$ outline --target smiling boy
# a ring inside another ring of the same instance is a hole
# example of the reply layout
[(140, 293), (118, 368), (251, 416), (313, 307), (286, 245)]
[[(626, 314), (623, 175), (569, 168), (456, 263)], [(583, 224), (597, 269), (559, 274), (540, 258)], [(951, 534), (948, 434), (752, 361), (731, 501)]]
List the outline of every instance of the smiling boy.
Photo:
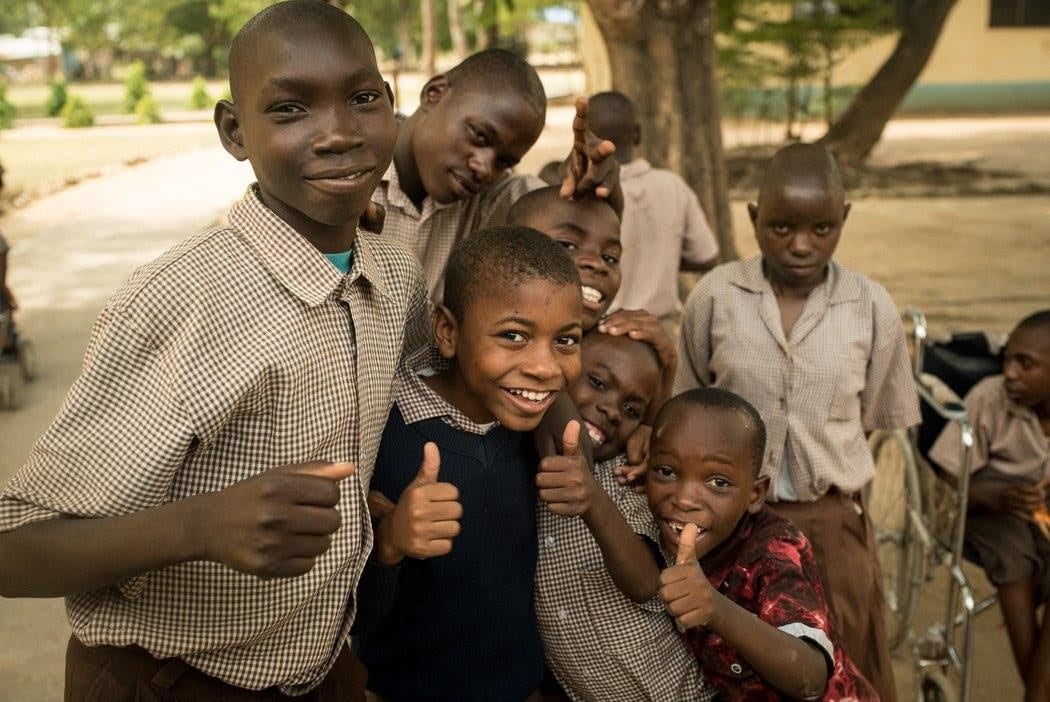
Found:
[(765, 447), (765, 427), (757, 411), (738, 395), (716, 388), (700, 388), (675, 396), (659, 411), (652, 434), (651, 471), (646, 484), (648, 500), (666, 555), (676, 554), (675, 563), (661, 573), (659, 594), (687, 639), (706, 677), (726, 702), (738, 700), (818, 699), (832, 701), (875, 702), (879, 698), (843, 650), (829, 612), (808, 539), (791, 523), (762, 507), (770, 479), (758, 476)]
[[(390, 161), (397, 133), (392, 107), (367, 33), (343, 11), (314, 0), (293, 0), (263, 9), (238, 32), (229, 51), (233, 102), (220, 101), (214, 115), (222, 145), (236, 158), (249, 160), (259, 182), (228, 213), (228, 224), (191, 237), (136, 273), (105, 306), (94, 328), (83, 369), (55, 421), (0, 497), (0, 591), (6, 596), (65, 597), (73, 631), (67, 653), (66, 700), (199, 699), (364, 699), (361, 670), (345, 644), (355, 612), (352, 595), (373, 541), (365, 499), (399, 357), (425, 340), (427, 299), (419, 265), (399, 247), (357, 229), (372, 192)], [(339, 270), (324, 254), (341, 254)]]
[[(380, 448), (373, 488), (397, 505), (379, 521), (370, 572), (386, 570), (386, 577), (369, 578), (384, 589), (361, 588), (360, 598), (388, 614), (365, 637), (361, 656), (369, 672), (369, 690), (390, 700), (525, 700), (539, 688), (544, 660), (531, 593), (536, 565), (537, 457), (530, 434), (549, 407), (580, 373), (581, 301), (579, 275), (561, 247), (539, 232), (522, 227), (500, 227), (482, 231), (455, 246), (444, 281), (444, 303), (435, 310), (436, 348), (414, 356), (403, 376)], [(573, 498), (572, 484), (556, 480), (540, 489), (568, 488), (567, 500)]]

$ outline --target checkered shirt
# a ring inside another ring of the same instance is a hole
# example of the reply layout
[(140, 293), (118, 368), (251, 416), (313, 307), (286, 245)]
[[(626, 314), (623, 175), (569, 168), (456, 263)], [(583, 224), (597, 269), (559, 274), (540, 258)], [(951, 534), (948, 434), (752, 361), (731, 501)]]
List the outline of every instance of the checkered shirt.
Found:
[(208, 674), (249, 690), (278, 685), (288, 694), (302, 693), (323, 680), (345, 641), (356, 608), (352, 596), (373, 541), (365, 498), (391, 398), (395, 368), (404, 350), (423, 344), (430, 324), (422, 273), (408, 252), (378, 236), (359, 231), (351, 273), (345, 275), (262, 203), (254, 186), (228, 213), (229, 225), (194, 236), (136, 272), (106, 305), (94, 327), (83, 367), (55, 421), (33, 449), (26, 463), (0, 496), (0, 531), (63, 515), (97, 518), (136, 512), (229, 486), (280, 465), (309, 461), (353, 461), (359, 470), (340, 484), (342, 525), (311, 572), (296, 578), (263, 580), (214, 562), (189, 562), (150, 572), (120, 584), (66, 598), (74, 634), (87, 645), (140, 645), (158, 657), (178, 656)]
[(507, 214), (512, 204), (525, 193), (546, 186), (544, 182), (531, 175), (517, 175), (505, 177), (472, 197), (444, 205), (437, 203), (428, 196), (422, 201), (422, 210), (418, 209), (400, 187), (395, 165), (392, 162), (372, 198), (386, 208), (383, 235), (403, 245), (415, 254), (423, 266), (431, 299), (439, 303), (443, 293), (445, 267), (454, 244), (461, 239), (486, 227), (506, 224)]
[[(535, 592), (537, 614), (549, 667), (573, 700), (649, 700), (660, 702), (714, 699), (714, 690), (706, 686), (696, 661), (657, 595), (645, 604), (637, 604), (619, 591), (603, 562), (601, 550), (582, 519), (555, 516), (541, 503), (537, 508), (539, 551)], [(624, 455), (597, 464), (595, 474), (598, 484), (610, 496), (634, 532), (659, 544), (658, 530), (644, 497), (617, 483), (612, 469), (627, 463)]]
[(814, 501), (834, 487), (848, 493), (859, 490), (874, 477), (874, 465), (865, 439), (865, 431), (907, 427), (919, 423), (920, 417), (901, 320), (891, 298), (881, 285), (831, 261), (826, 279), (809, 294), (804, 310), (786, 339), (775, 295), (762, 270), (762, 257), (721, 265), (703, 277), (686, 302), (679, 345), (680, 362), (675, 384), (675, 393), (701, 386), (714, 386), (733, 391), (753, 404), (766, 423), (767, 439), (763, 470), (776, 484), (786, 444), (790, 444), (790, 477), (799, 501)]
[(408, 357), (397, 375), (397, 384), (394, 394), (394, 401), (400, 410), (406, 425), (434, 418), (440, 418), (452, 427), (465, 432), (484, 436), (499, 423), (480, 424), (472, 420), (464, 413), (452, 405), (424, 382), (424, 378), (438, 373), (450, 367), (451, 361), (441, 356), (436, 347), (430, 345), (417, 350)]

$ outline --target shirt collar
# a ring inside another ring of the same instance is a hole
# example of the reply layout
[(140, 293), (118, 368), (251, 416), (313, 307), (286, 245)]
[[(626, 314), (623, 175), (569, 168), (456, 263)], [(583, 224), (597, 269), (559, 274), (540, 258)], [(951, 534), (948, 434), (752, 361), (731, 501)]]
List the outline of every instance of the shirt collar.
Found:
[(424, 217), (432, 213), (456, 204), (460, 201), (442, 204), (434, 200), (427, 194), (418, 209), (411, 199), (401, 188), (396, 166), (393, 159), (381, 180), (381, 187), (385, 186), (387, 199), (390, 205), (395, 207), (416, 217)]
[(621, 166), (620, 171), (620, 180), (628, 180), (640, 176), (652, 170), (651, 164), (645, 158), (636, 158), (628, 163)]
[(434, 418), (440, 418), (453, 427), (472, 434), (484, 435), (497, 426), (498, 422), (483, 424), (473, 421), (464, 413), (452, 405), (424, 382), (424, 377), (451, 368), (451, 361), (443, 357), (434, 345), (422, 347), (409, 356), (398, 373), (398, 387), (395, 393), (395, 400), (406, 424), (411, 424)]
[(382, 279), (381, 270), (373, 253), (374, 236), (358, 229), (354, 243), (354, 260), (350, 272), (345, 276), (334, 268), (324, 255), (293, 228), (264, 204), (259, 193), (258, 184), (251, 184), (243, 198), (232, 207), (228, 216), (230, 224), (256, 252), (262, 263), (282, 286), (309, 306), (318, 306), (359, 278), (363, 279), (381, 294), (387, 295)]
[[(828, 263), (828, 277), (813, 290), (825, 295), (830, 305), (859, 300), (862, 292), (858, 281), (855, 276), (845, 275), (841, 266), (833, 260)], [(772, 293), (772, 286), (764, 275), (762, 263), (763, 259), (760, 255), (742, 262), (731, 275), (729, 282), (736, 286), (754, 293)]]

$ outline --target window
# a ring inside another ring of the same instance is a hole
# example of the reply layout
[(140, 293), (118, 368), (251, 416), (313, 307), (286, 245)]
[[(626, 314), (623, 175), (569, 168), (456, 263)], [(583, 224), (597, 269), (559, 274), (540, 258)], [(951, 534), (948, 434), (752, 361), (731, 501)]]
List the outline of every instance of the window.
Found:
[(991, 0), (991, 8), (989, 26), (994, 27), (1050, 27), (1050, 0)]

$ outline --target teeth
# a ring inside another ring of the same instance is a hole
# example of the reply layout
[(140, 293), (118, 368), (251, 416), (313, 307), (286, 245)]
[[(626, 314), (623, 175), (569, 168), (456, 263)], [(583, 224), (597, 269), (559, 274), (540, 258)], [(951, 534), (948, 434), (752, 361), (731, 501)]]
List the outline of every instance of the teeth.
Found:
[(550, 391), (541, 392), (522, 389), (507, 389), (510, 393), (524, 398), (533, 402), (539, 403), (544, 401), (551, 395)]
[[(669, 526), (676, 534), (680, 534), (684, 530), (685, 523), (671, 520), (665, 520)], [(698, 536), (706, 532), (708, 528), (696, 524)]]
[(601, 292), (594, 288), (585, 285), (581, 287), (583, 297), (586, 302), (597, 303), (601, 302), (604, 296)]
[(601, 446), (606, 440), (605, 434), (597, 427), (591, 423), (584, 421), (589, 436), (592, 442), (596, 446)]

